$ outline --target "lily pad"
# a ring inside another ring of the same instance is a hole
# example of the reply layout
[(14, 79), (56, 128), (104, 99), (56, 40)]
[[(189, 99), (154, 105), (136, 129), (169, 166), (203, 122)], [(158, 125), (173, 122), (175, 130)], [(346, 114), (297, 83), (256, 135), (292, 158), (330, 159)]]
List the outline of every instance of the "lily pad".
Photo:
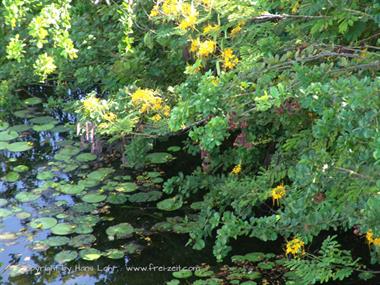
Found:
[(11, 211), (7, 209), (0, 208), (0, 218), (4, 218), (12, 215), (13, 214), (12, 211)]
[(16, 193), (15, 198), (21, 202), (25, 203), (26, 202), (30, 202), (38, 199), (40, 196), (41, 195), (30, 192), (21, 192), (17, 194)]
[(79, 154), (75, 159), (80, 162), (89, 162), (97, 159), (97, 156), (95, 154), (89, 153), (81, 153), (83, 154)]
[(34, 116), (29, 112), (30, 111), (26, 109), (24, 110), (19, 110), (13, 113), (14, 116), (20, 118), (30, 118)]
[(192, 271), (188, 270), (179, 270), (181, 271), (174, 272), (172, 273), (173, 277), (180, 279), (185, 279), (190, 277), (194, 274), (192, 274)]
[(15, 131), (19, 133), (21, 133), (29, 130), (31, 127), (30, 125), (20, 124), (19, 125), (15, 125), (9, 128), (9, 131)]
[(31, 128), (35, 131), (38, 132), (42, 132), (52, 130), (55, 126), (55, 125), (51, 123), (46, 123), (48, 124), (39, 125), (35, 125)]
[(71, 195), (75, 195), (80, 193), (84, 190), (84, 186), (80, 185), (70, 184), (67, 184), (59, 186), (59, 190), (64, 193), (67, 194)]
[(8, 129), (9, 125), (9, 123), (1, 121), (0, 122), (0, 131), (4, 131), (4, 130)]
[(90, 173), (87, 177), (87, 178), (91, 180), (95, 180), (100, 181), (104, 179), (105, 177), (114, 172), (114, 169), (110, 168), (100, 168)]
[(4, 142), (0, 141), (0, 150), (5, 150), (9, 144), (7, 143), (9, 142)]
[(172, 147), (168, 147), (167, 150), (167, 151), (172, 152), (177, 152), (181, 150), (181, 147), (179, 146), (170, 146)]
[(13, 131), (1, 131), (0, 134), (0, 141), (10, 141), (15, 139), (19, 137), (19, 134), (17, 132)]
[(111, 204), (125, 204), (128, 199), (127, 195), (116, 193), (114, 194), (110, 194), (107, 199), (107, 202)]
[(82, 234), (89, 234), (93, 232), (93, 229), (91, 225), (87, 224), (77, 224), (75, 231), (75, 233)]
[(75, 225), (70, 224), (66, 223), (60, 223), (51, 228), (51, 232), (56, 235), (68, 235), (74, 233), (75, 229)]
[(173, 155), (169, 153), (163, 152), (157, 152), (155, 153), (151, 153), (146, 156), (146, 160), (151, 163), (154, 164), (162, 164), (166, 163), (171, 160), (173, 159)]
[(50, 171), (41, 171), (43, 172), (39, 172), (36, 178), (39, 180), (49, 180), (54, 178), (55, 177), (54, 173), (53, 173)]
[(177, 210), (182, 207), (183, 203), (182, 198), (179, 196), (174, 196), (174, 197), (163, 200), (157, 203), (157, 208), (161, 210), (168, 211), (172, 211)]
[(37, 97), (32, 97), (28, 98), (25, 100), (24, 101), (25, 104), (31, 106), (37, 105), (42, 103), (42, 99)]
[(120, 224), (109, 227), (106, 229), (106, 233), (108, 236), (108, 237), (110, 240), (119, 239), (131, 236), (135, 230), (133, 226), (128, 223), (120, 223)]
[(78, 257), (78, 253), (75, 251), (69, 250), (65, 250), (55, 255), (54, 260), (58, 263), (66, 263), (74, 260)]
[(48, 246), (53, 247), (57, 247), (65, 245), (69, 243), (70, 242), (70, 238), (63, 236), (53, 236), (48, 238), (44, 241)]
[(99, 203), (103, 201), (108, 197), (105, 195), (95, 193), (91, 193), (83, 196), (82, 199), (84, 202), (91, 203)]
[(127, 193), (136, 191), (137, 189), (137, 185), (135, 183), (131, 182), (124, 182), (124, 183), (117, 184), (119, 185), (115, 188), (116, 191), (121, 192)]
[(84, 249), (79, 252), (80, 257), (85, 260), (92, 261), (99, 259), (102, 255), (102, 252), (94, 248), (87, 248), (89, 249)]
[(133, 194), (129, 197), (129, 201), (133, 203), (139, 203), (146, 202), (150, 202), (159, 200), (162, 196), (162, 193), (159, 191), (151, 191), (147, 192), (142, 192), (134, 194)]
[(114, 259), (120, 259), (124, 258), (124, 251), (117, 249), (108, 249), (104, 254), (107, 258)]
[(93, 211), (96, 210), (97, 206), (93, 204), (83, 203), (78, 203), (74, 205), (73, 205), (71, 209), (76, 212), (81, 213), (88, 213)]
[(96, 241), (96, 237), (94, 235), (90, 234), (83, 234), (74, 237), (70, 240), (69, 245), (75, 247), (79, 247), (88, 246), (92, 244)]
[(0, 207), (2, 207), (8, 204), (8, 200), (6, 199), (0, 198)]
[(43, 218), (38, 218), (33, 220), (30, 222), (30, 226), (35, 229), (49, 229), (57, 225), (57, 221), (55, 218), (49, 217), (41, 217)]
[(35, 117), (30, 120), (31, 123), (39, 125), (51, 124), (55, 125), (58, 124), (58, 121), (52, 117), (50, 116), (41, 116), (39, 117)]
[(13, 171), (20, 173), (25, 172), (29, 170), (29, 167), (25, 165), (19, 165), (15, 167), (14, 166)]
[(20, 152), (27, 151), (33, 148), (33, 144), (29, 142), (16, 142), (8, 145), (7, 148), (10, 152)]
[(15, 182), (19, 180), (20, 176), (20, 174), (16, 172), (12, 172), (14, 171), (8, 173), (4, 176), (3, 180), (9, 182)]

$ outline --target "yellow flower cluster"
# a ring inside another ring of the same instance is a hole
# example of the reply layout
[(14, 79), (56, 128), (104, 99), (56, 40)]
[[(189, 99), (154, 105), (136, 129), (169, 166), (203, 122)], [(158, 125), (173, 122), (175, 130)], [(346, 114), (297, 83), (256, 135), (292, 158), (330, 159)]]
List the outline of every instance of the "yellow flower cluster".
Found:
[(207, 57), (215, 52), (216, 46), (216, 42), (212, 40), (207, 40), (203, 42), (200, 42), (198, 49), (198, 55), (201, 57)]
[(304, 254), (304, 242), (301, 240), (297, 238), (294, 238), (294, 239), (288, 242), (287, 241), (286, 248), (286, 255), (291, 254), (294, 256), (298, 255), (299, 254)]
[(100, 99), (95, 97), (96, 96), (89, 96), (84, 100), (82, 101), (82, 105), (85, 111), (89, 113), (99, 112), (103, 110), (104, 108), (104, 107), (100, 101)]
[(203, 33), (205, 35), (215, 33), (219, 31), (220, 27), (219, 25), (212, 25), (208, 24), (205, 28), (204, 26)]
[(159, 6), (157, 5), (155, 5), (152, 9), (150, 13), (150, 17), (156, 17), (159, 15), (160, 9), (159, 11)]
[(109, 122), (113, 122), (117, 120), (117, 118), (116, 114), (115, 114), (111, 112), (107, 113), (106, 112), (103, 116), (103, 119)]
[(162, 5), (162, 10), (165, 15), (170, 16), (176, 16), (178, 13), (178, 7), (177, 0), (165, 0)]
[(198, 18), (198, 13), (196, 12), (192, 12), (182, 20), (179, 25), (178, 28), (185, 31), (189, 29), (193, 29), (195, 26), (197, 22)]
[(374, 244), (376, 246), (380, 245), (380, 237), (376, 237), (376, 239), (373, 234), (372, 230), (369, 230), (366, 234), (366, 238), (369, 245)]
[(232, 174), (236, 175), (240, 173), (242, 169), (242, 168), (240, 163), (234, 167), (231, 172), (231, 174)]
[(222, 53), (222, 58), (224, 63), (224, 67), (226, 70), (234, 68), (237, 64), (238, 64), (239, 60), (236, 55), (233, 54), (233, 50), (230, 48), (226, 48), (228, 49), (224, 49)]
[[(131, 96), (132, 105), (137, 106), (141, 108), (139, 109), (141, 113), (147, 113), (151, 111), (158, 112), (162, 114), (163, 116), (168, 117), (170, 116), (170, 111), (171, 111), (170, 107), (164, 104), (162, 98), (155, 96), (154, 91), (149, 89), (137, 89)], [(161, 120), (162, 116), (159, 114), (157, 114), (152, 117), (152, 120), (157, 121)]]
[(286, 190), (284, 185), (282, 184), (279, 185), (272, 189), (271, 193), (273, 204), (274, 206), (277, 202), (278, 205), (278, 201), (286, 194)]

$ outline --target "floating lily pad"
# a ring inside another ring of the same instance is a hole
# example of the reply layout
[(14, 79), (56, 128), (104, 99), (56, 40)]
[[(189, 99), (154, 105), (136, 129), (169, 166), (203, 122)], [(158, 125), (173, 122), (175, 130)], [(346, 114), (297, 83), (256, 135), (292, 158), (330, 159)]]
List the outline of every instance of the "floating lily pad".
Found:
[(108, 249), (104, 254), (107, 258), (114, 259), (120, 259), (124, 258), (124, 251), (117, 249)]
[(109, 227), (106, 229), (106, 233), (108, 236), (108, 237), (110, 240), (119, 239), (131, 236), (133, 234), (134, 230), (133, 226), (128, 223), (120, 223), (120, 224), (113, 226)]
[(29, 167), (25, 165), (19, 165), (15, 167), (14, 167), (13, 171), (20, 173), (25, 172), (29, 170)]
[(128, 198), (130, 202), (135, 203), (150, 202), (159, 200), (162, 196), (162, 193), (159, 191), (151, 191), (147, 192), (142, 192), (134, 194), (133, 194)]
[(174, 197), (163, 200), (157, 203), (157, 208), (161, 210), (168, 211), (172, 211), (177, 210), (182, 207), (183, 203), (182, 198), (179, 196), (174, 196)]
[(91, 212), (95, 210), (96, 210), (97, 206), (93, 204), (83, 203), (78, 203), (74, 205), (73, 205), (71, 209), (76, 212), (81, 213), (86, 213)]
[(28, 265), (24, 264), (13, 264), (15, 265), (10, 265), (7, 269), (9, 272), (9, 276), (13, 278), (14, 277), (15, 277), (26, 274), (30, 271), (30, 267)]
[(136, 191), (137, 189), (137, 185), (135, 183), (131, 182), (125, 182), (123, 183), (118, 184), (118, 186), (114, 189), (119, 192), (123, 192), (127, 193)]
[(0, 208), (0, 218), (4, 218), (12, 215), (13, 214), (12, 211), (11, 211), (7, 209)]
[(99, 203), (103, 201), (108, 197), (105, 195), (95, 193), (91, 193), (83, 196), (82, 199), (84, 202), (91, 203)]
[(10, 141), (15, 139), (19, 137), (19, 134), (17, 132), (13, 131), (1, 131), (0, 134), (0, 141)]
[(6, 199), (0, 198), (0, 207), (2, 207), (8, 204), (8, 200)]
[(69, 250), (65, 250), (55, 255), (54, 260), (58, 263), (66, 263), (74, 260), (78, 257), (78, 253), (75, 251)]
[(60, 223), (51, 228), (51, 232), (56, 235), (68, 235), (74, 233), (75, 229), (75, 225), (64, 223)]
[(90, 234), (82, 234), (72, 238), (69, 243), (69, 245), (75, 247), (79, 247), (88, 246), (92, 244), (96, 241), (96, 237), (94, 235)]
[(7, 143), (9, 142), (4, 142), (0, 141), (0, 150), (5, 150), (9, 144)]
[(79, 252), (80, 257), (85, 260), (92, 261), (99, 259), (102, 255), (102, 252), (94, 248), (87, 248), (89, 249), (84, 249)]
[(20, 212), (16, 214), (16, 217), (21, 220), (27, 219), (31, 217), (31, 214), (27, 212), (23, 211), (24, 212)]
[(7, 146), (7, 150), (11, 151), (12, 152), (20, 152), (27, 151), (33, 148), (33, 144), (29, 142), (14, 142), (16, 143), (12, 143)]
[(31, 106), (37, 105), (42, 103), (42, 99), (37, 97), (32, 97), (28, 98), (25, 100), (24, 101), (25, 104)]
[(87, 224), (77, 224), (75, 231), (75, 233), (82, 234), (89, 234), (93, 232), (93, 229), (91, 225)]
[(19, 180), (20, 178), (20, 174), (16, 172), (12, 172), (14, 171), (7, 173), (3, 178), (4, 181), (11, 182), (15, 182)]
[(70, 242), (70, 238), (63, 236), (53, 236), (48, 238), (44, 241), (48, 246), (53, 247), (57, 247), (65, 245), (69, 243)]
[(33, 220), (30, 222), (30, 226), (35, 229), (49, 229), (57, 225), (57, 221), (55, 218), (49, 217), (41, 217), (43, 218), (38, 218)]
[(172, 154), (164, 152), (157, 152), (155, 153), (151, 153), (146, 156), (147, 161), (153, 164), (162, 164), (166, 163), (171, 160), (173, 159), (173, 158)]
[(97, 156), (95, 154), (89, 153), (81, 153), (83, 154), (79, 154), (75, 159), (80, 162), (89, 162), (97, 159)]
[(131, 242), (126, 245), (124, 245), (122, 246), (125, 252), (125, 253), (130, 254), (140, 253), (142, 249), (142, 246), (138, 244), (135, 242)]
[(38, 173), (37, 178), (39, 180), (49, 180), (54, 178), (55, 177), (54, 173), (53, 173), (50, 171), (43, 171)]
[(71, 195), (75, 195), (80, 193), (84, 190), (84, 186), (80, 185), (70, 184), (67, 184), (59, 186), (59, 190), (64, 193), (67, 194)]
[(55, 126), (54, 124), (50, 123), (46, 124), (40, 125), (34, 125), (32, 128), (34, 131), (41, 132), (52, 130)]
[(18, 235), (16, 233), (10, 232), (0, 232), (0, 241), (3, 241), (14, 240), (18, 238)]
[(180, 279), (185, 279), (190, 277), (194, 274), (192, 274), (192, 271), (188, 270), (179, 270), (181, 271), (174, 272), (172, 273), (173, 277)]
[(203, 278), (206, 277), (210, 277), (214, 275), (214, 272), (212, 271), (208, 268), (202, 268), (200, 269), (195, 271), (194, 274), (197, 277)]
[(8, 129), (9, 125), (9, 123), (1, 121), (0, 122), (0, 131), (4, 131), (4, 130)]
[(172, 147), (168, 147), (167, 150), (167, 151), (172, 152), (177, 152), (181, 150), (181, 147), (177, 146), (170, 146)]
[(30, 202), (38, 199), (40, 196), (41, 195), (30, 192), (21, 192), (17, 194), (16, 193), (15, 198), (21, 202), (25, 203), (26, 202)]
[(13, 113), (14, 116), (20, 118), (30, 118), (34, 116), (28, 111), (30, 110), (26, 110), (26, 109), (24, 110), (19, 110)]
[(110, 168), (100, 168), (90, 173), (87, 177), (88, 179), (93, 180), (101, 181), (102, 180), (108, 175), (114, 172), (114, 169)]
[(60, 126), (56, 126), (50, 131), (57, 133), (64, 133), (70, 131), (70, 128), (67, 127), (63, 125), (58, 125)]
[(15, 131), (19, 133), (21, 133), (27, 131), (31, 128), (31, 126), (23, 124), (18, 124), (20, 125), (16, 125), (9, 128), (9, 131)]
[(107, 202), (113, 204), (125, 204), (128, 199), (126, 195), (117, 193), (115, 194), (110, 194), (107, 199)]
[(51, 124), (55, 125), (58, 124), (58, 121), (52, 117), (50, 116), (41, 116), (39, 117), (35, 117), (30, 120), (31, 123), (39, 125)]

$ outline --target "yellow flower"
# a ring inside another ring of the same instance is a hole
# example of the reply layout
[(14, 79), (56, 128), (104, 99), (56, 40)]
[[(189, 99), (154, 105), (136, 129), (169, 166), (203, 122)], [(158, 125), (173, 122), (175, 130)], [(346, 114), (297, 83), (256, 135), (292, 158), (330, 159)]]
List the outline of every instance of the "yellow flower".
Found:
[(304, 242), (301, 240), (297, 238), (294, 238), (294, 239), (288, 242), (287, 241), (286, 248), (286, 255), (291, 254), (294, 256), (295, 256), (299, 254), (303, 254), (304, 252)]
[(366, 234), (366, 238), (370, 247), (371, 244), (374, 244), (376, 246), (380, 245), (380, 237), (374, 238), (374, 236), (372, 230), (369, 230)]
[(162, 9), (163, 13), (168, 16), (174, 16), (178, 14), (178, 7), (177, 0), (166, 0), (163, 2)]
[(181, 8), (182, 15), (187, 16), (191, 15), (192, 11), (194, 11), (194, 9), (191, 4), (187, 3), (182, 3)]
[(155, 17), (159, 15), (159, 6), (157, 5), (155, 5), (152, 9), (150, 13), (150, 17)]
[(231, 37), (235, 37), (241, 30), (242, 29), (240, 24), (237, 25), (237, 26), (232, 29), (230, 33)]
[(228, 49), (224, 49), (222, 53), (222, 56), (224, 67), (226, 70), (234, 68), (237, 64), (238, 64), (239, 60), (236, 55), (233, 54), (233, 50), (230, 48), (226, 48)]
[(111, 112), (109, 113), (104, 114), (103, 119), (107, 121), (112, 122), (116, 121), (117, 117), (114, 113)]
[(103, 129), (105, 129), (109, 127), (109, 124), (107, 123), (100, 123), (98, 126), (98, 128)]
[(171, 108), (169, 106), (165, 106), (163, 109), (163, 113), (165, 117), (169, 117), (170, 116)]
[(286, 194), (286, 190), (284, 185), (282, 184), (281, 184), (276, 187), (272, 189), (271, 194), (273, 202), (273, 205), (275, 205), (279, 200), (280, 199)]
[(197, 21), (197, 13), (193, 13), (191, 14), (181, 21), (179, 25), (179, 29), (186, 31), (186, 30), (191, 28), (192, 30), (195, 26)]
[(157, 114), (153, 116), (152, 119), (153, 121), (157, 122), (161, 120), (163, 118), (158, 114)]
[(94, 96), (91, 96), (82, 101), (83, 108), (86, 109), (84, 110), (90, 113), (99, 111), (101, 108), (101, 103), (99, 99)]
[(232, 174), (236, 175), (240, 173), (242, 169), (242, 168), (240, 163), (234, 167), (231, 172), (231, 174)]
[(198, 53), (200, 57), (206, 57), (215, 52), (216, 46), (216, 42), (211, 40), (206, 40), (208, 41), (201, 42), (199, 46), (199, 50)]
[(212, 33), (218, 32), (220, 28), (220, 26), (218, 25), (212, 25), (208, 24), (203, 30), (203, 34), (206, 35)]
[(197, 39), (192, 39), (191, 41), (190, 52), (196, 53), (198, 50), (200, 45), (200, 41), (198, 37)]

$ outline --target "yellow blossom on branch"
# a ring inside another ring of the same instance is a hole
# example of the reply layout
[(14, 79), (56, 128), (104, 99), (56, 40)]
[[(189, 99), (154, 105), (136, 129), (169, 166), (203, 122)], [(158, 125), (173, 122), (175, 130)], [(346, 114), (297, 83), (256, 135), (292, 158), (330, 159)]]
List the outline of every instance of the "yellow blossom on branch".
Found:
[(219, 25), (210, 25), (210, 24), (206, 26), (203, 30), (203, 34), (205, 35), (217, 32), (219, 31), (220, 27)]
[(294, 256), (302, 254), (304, 254), (304, 242), (301, 240), (297, 238), (295, 238), (292, 240), (287, 242), (286, 247), (286, 255), (291, 254)]
[(197, 39), (192, 39), (191, 42), (190, 48), (190, 52), (195, 53), (198, 51), (200, 45), (200, 41), (198, 37)]
[(152, 119), (153, 121), (157, 122), (161, 120), (163, 118), (158, 114), (157, 114), (153, 116)]
[(242, 169), (242, 168), (240, 163), (234, 167), (231, 172), (231, 174), (232, 174), (236, 175), (240, 173)]
[(107, 121), (112, 122), (116, 121), (117, 117), (114, 113), (111, 112), (109, 113), (104, 114), (103, 119)]
[(155, 17), (159, 15), (159, 6), (157, 5), (155, 5), (152, 9), (150, 13), (150, 17)]
[(176, 16), (178, 13), (178, 5), (177, 0), (165, 0), (162, 5), (162, 10), (165, 15), (170, 16)]
[(193, 13), (183, 19), (180, 23), (178, 28), (185, 31), (189, 29), (193, 29), (195, 27), (197, 20), (197, 13)]
[(82, 105), (85, 111), (89, 113), (98, 112), (102, 110), (103, 108), (99, 98), (97, 98), (94, 96), (89, 96), (84, 100), (82, 101)]
[(201, 57), (207, 57), (215, 52), (216, 46), (216, 42), (211, 40), (207, 40), (205, 41), (200, 43), (199, 46), (198, 55)]
[(274, 206), (277, 202), (278, 205), (278, 201), (285, 196), (286, 192), (285, 186), (282, 184), (281, 184), (276, 187), (272, 189), (271, 193), (273, 204)]
[(224, 67), (226, 70), (234, 68), (237, 64), (238, 64), (239, 60), (236, 55), (233, 54), (233, 50), (230, 48), (228, 48), (223, 50), (222, 55), (223, 63)]
[(374, 231), (370, 230), (366, 233), (366, 238), (369, 245), (374, 244), (376, 246), (380, 245), (380, 237), (376, 237), (376, 238), (374, 237), (373, 232)]
[(238, 25), (231, 30), (230, 35), (232, 38), (236, 36), (241, 30), (242, 29), (240, 25), (240, 24)]

